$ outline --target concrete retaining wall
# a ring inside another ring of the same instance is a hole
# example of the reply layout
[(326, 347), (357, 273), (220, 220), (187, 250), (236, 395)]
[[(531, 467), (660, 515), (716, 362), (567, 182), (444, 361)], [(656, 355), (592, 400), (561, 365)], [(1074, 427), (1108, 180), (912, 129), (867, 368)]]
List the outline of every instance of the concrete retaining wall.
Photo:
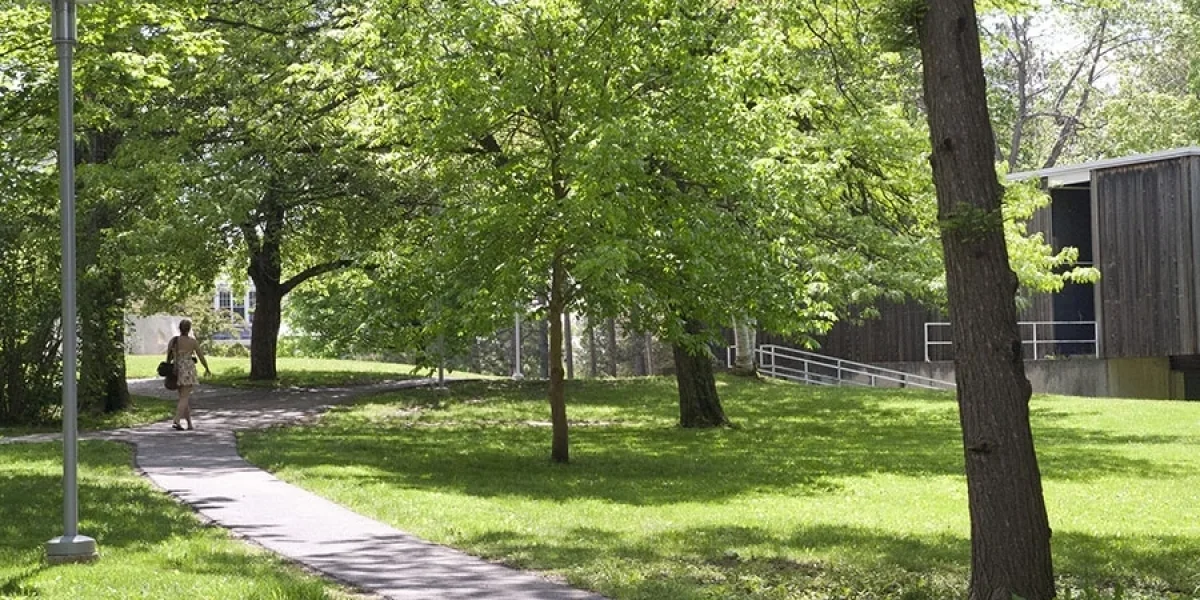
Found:
[[(1169, 359), (1165, 357), (1113, 359), (1075, 358), (1059, 360), (1025, 361), (1026, 372), (1035, 393), (1040, 393), (1098, 397), (1146, 398), (1157, 399), (1183, 398), (1182, 374), (1170, 371)], [(946, 381), (954, 381), (954, 364), (948, 361), (930, 362), (881, 363), (879, 366)]]

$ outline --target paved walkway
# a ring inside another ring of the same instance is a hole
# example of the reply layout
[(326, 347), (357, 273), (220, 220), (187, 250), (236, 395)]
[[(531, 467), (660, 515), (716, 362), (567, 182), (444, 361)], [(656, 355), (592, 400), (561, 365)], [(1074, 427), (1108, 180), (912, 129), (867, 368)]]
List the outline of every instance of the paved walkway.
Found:
[[(344, 389), (269, 391), (215, 389), (202, 386), (193, 396), (195, 431), (180, 432), (170, 429), (169, 421), (132, 429), (85, 434), (84, 439), (107, 439), (131, 442), (136, 448), (136, 464), (150, 480), (212, 521), (260, 545), (330, 577), (385, 598), (409, 600), (472, 599), (521, 600), (603, 600), (600, 596), (561, 585), (536, 575), (495, 564), (417, 538), (286, 483), (244, 461), (237, 453), (234, 431), (310, 419), (329, 407), (368, 393), (397, 388), (429, 385), (428, 379)], [(133, 393), (169, 397), (158, 380), (130, 382)], [(59, 437), (53, 435), (12, 438), (4, 441), (41, 441)]]

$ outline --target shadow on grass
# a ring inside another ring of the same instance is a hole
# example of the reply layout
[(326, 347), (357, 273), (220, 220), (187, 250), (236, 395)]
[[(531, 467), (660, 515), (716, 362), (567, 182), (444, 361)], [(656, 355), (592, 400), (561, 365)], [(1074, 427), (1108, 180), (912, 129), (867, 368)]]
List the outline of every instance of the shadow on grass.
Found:
[[(465, 541), (488, 556), (520, 567), (564, 572), (601, 573), (625, 568), (653, 575), (646, 578), (622, 578), (599, 585), (602, 592), (618, 591), (621, 598), (651, 598), (668, 588), (674, 598), (713, 597), (713, 586), (752, 579), (763, 589), (802, 589), (834, 595), (851, 589), (873, 598), (938, 599), (964, 596), (970, 556), (969, 540), (952, 536), (900, 536), (856, 527), (820, 525), (778, 533), (755, 527), (730, 526), (681, 528), (654, 535), (623, 537), (611, 531), (590, 528), (569, 530), (553, 540), (512, 531), (491, 532)], [(1194, 539), (1168, 536), (1101, 537), (1069, 532), (1054, 538), (1056, 572), (1062, 581), (1079, 589), (1110, 590), (1117, 586), (1138, 592), (1137, 598), (1191, 597), (1200, 587), (1200, 547)], [(809, 560), (812, 555), (844, 557), (825, 561)], [(766, 592), (760, 597), (776, 597)]]
[(30, 585), (30, 582), (41, 573), (49, 568), (47, 564), (40, 564), (36, 566), (28, 568), (4, 580), (0, 580), (0, 597), (4, 598), (15, 597), (25, 597), (23, 596), (35, 597), (38, 592), (36, 586)]
[[(545, 412), (541, 384), (475, 383), (454, 386), (449, 392), (414, 390), (367, 400), (411, 407), (462, 409), (462, 404), (484, 399), (477, 409), (486, 415), (492, 402), (513, 406), (506, 417), (493, 420), (412, 420), (406, 417), (367, 424), (350, 415), (319, 426), (247, 434), (242, 437), (247, 456), (267, 467), (359, 466), (371, 471), (373, 478), (402, 487), (447, 490), (483, 497), (514, 496), (557, 500), (592, 498), (633, 505), (718, 501), (746, 493), (786, 491), (791, 494), (820, 494), (838, 491), (842, 478), (883, 474), (917, 477), (962, 475), (960, 431), (954, 402), (947, 396), (897, 392), (891, 395), (852, 389), (830, 390), (753, 383), (727, 385), (723, 391), (726, 409), (740, 425), (739, 429), (689, 430), (674, 426), (673, 384), (660, 382), (573, 382), (567, 413), (579, 422), (571, 430), (572, 464), (565, 466), (549, 464), (550, 429), (523, 420)], [(1148, 478), (1172, 477), (1174, 466), (1126, 456), (1122, 447), (1139, 437), (1070, 427), (1042, 421), (1036, 429), (1044, 478), (1077, 481), (1115, 475)], [(601, 413), (619, 420), (595, 418)]]
[[(115, 413), (99, 414), (84, 412), (78, 416), (78, 429), (83, 432), (106, 430), (143, 425), (167, 418), (174, 412), (175, 400), (135, 394), (131, 396), (131, 405), (126, 409)], [(62, 433), (62, 420), (56, 417), (55, 421), (29, 426), (0, 426), (0, 437), (14, 437), (23, 435), (45, 433)]]
[[(194, 517), (163, 494), (155, 493), (139, 480), (110, 478), (96, 472), (118, 469), (128, 473), (130, 461), (128, 448), (118, 444), (85, 442), (80, 444), (79, 491), (81, 533), (97, 539), (103, 547), (113, 548), (155, 543), (174, 536), (194, 532), (199, 526)], [(0, 468), (0, 550), (21, 551), (40, 547), (45, 541), (62, 534), (62, 482), (60, 474), (51, 469), (20, 470)], [(2, 461), (14, 466), (61, 463), (61, 445), (55, 444), (0, 446)]]
[(312, 579), (301, 578), (283, 568), (284, 561), (273, 554), (263, 553), (261, 557), (250, 560), (244, 551), (220, 551), (210, 547), (203, 550), (202, 560), (198, 560), (194, 553), (181, 554), (164, 559), (164, 567), (178, 572), (221, 579), (235, 577), (252, 581), (260, 591), (251, 598), (310, 599), (330, 600), (330, 596), (323, 591), (324, 584)]
[(419, 373), (408, 374), (380, 372), (313, 370), (294, 370), (280, 369), (276, 380), (250, 380), (248, 370), (240, 367), (230, 367), (202, 380), (204, 384), (244, 389), (271, 389), (320, 388), (354, 386), (422, 378), (427, 375)]
[(188, 510), (131, 473), (129, 447), (118, 443), (86, 442), (80, 444), (80, 533), (96, 538), (102, 556), (98, 564), (81, 567), (75, 565), (49, 566), (44, 563), (44, 542), (62, 533), (61, 444), (38, 444), (0, 446), (0, 598), (284, 598), (296, 600), (327, 600), (346, 596), (328, 594), (330, 586), (314, 577), (305, 576), (272, 555), (250, 551), (221, 532), (204, 525)]

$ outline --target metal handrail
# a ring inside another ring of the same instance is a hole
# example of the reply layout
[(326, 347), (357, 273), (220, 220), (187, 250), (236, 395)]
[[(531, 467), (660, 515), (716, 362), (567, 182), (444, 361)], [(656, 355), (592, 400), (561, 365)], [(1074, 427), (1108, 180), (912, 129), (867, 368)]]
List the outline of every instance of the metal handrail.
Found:
[[(1039, 347), (1048, 345), (1071, 344), (1088, 344), (1092, 346), (1091, 356), (1099, 359), (1098, 329), (1096, 321), (1019, 321), (1018, 327), (1032, 326), (1032, 339), (1022, 339), (1022, 344), (1033, 345), (1033, 360), (1043, 360), (1039, 355)], [(1055, 326), (1059, 325), (1091, 327), (1092, 335), (1091, 339), (1060, 339), (1038, 340), (1038, 326)], [(949, 340), (930, 340), (931, 327), (942, 327), (949, 328), (951, 324), (947, 322), (926, 322), (924, 330), (925, 338), (924, 353), (926, 362), (931, 362), (930, 351), (931, 346), (948, 346), (954, 343)]]
[[(857, 385), (874, 387), (880, 382), (890, 382), (905, 387), (914, 387), (928, 389), (956, 389), (953, 383), (900, 371), (776, 345), (763, 345), (756, 349), (760, 373), (778, 378), (819, 385)], [(780, 359), (800, 364), (800, 368), (780, 363)], [(821, 370), (829, 371), (822, 374)]]

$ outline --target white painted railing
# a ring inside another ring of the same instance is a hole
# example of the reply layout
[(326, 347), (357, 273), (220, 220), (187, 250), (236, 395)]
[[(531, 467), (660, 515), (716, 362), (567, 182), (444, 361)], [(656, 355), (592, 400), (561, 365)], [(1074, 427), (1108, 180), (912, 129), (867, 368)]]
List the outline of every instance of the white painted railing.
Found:
[(885, 368), (776, 345), (762, 345), (755, 351), (760, 375), (816, 385), (849, 385), (873, 387), (908, 387), (930, 389), (955, 389), (954, 383)]
[[(1023, 321), (1018, 323), (1021, 333), (1023, 345), (1031, 347), (1034, 360), (1040, 360), (1053, 356), (1074, 356), (1087, 355), (1099, 358), (1098, 329), (1095, 321)], [(925, 341), (924, 350), (926, 363), (931, 361), (931, 349), (940, 346), (952, 346), (949, 322), (927, 322), (925, 326)], [(1039, 335), (1039, 328), (1045, 326), (1064, 326), (1077, 327), (1086, 332), (1077, 339), (1056, 339), (1054, 334), (1048, 335)], [(1074, 352), (1072, 348), (1080, 350)]]

